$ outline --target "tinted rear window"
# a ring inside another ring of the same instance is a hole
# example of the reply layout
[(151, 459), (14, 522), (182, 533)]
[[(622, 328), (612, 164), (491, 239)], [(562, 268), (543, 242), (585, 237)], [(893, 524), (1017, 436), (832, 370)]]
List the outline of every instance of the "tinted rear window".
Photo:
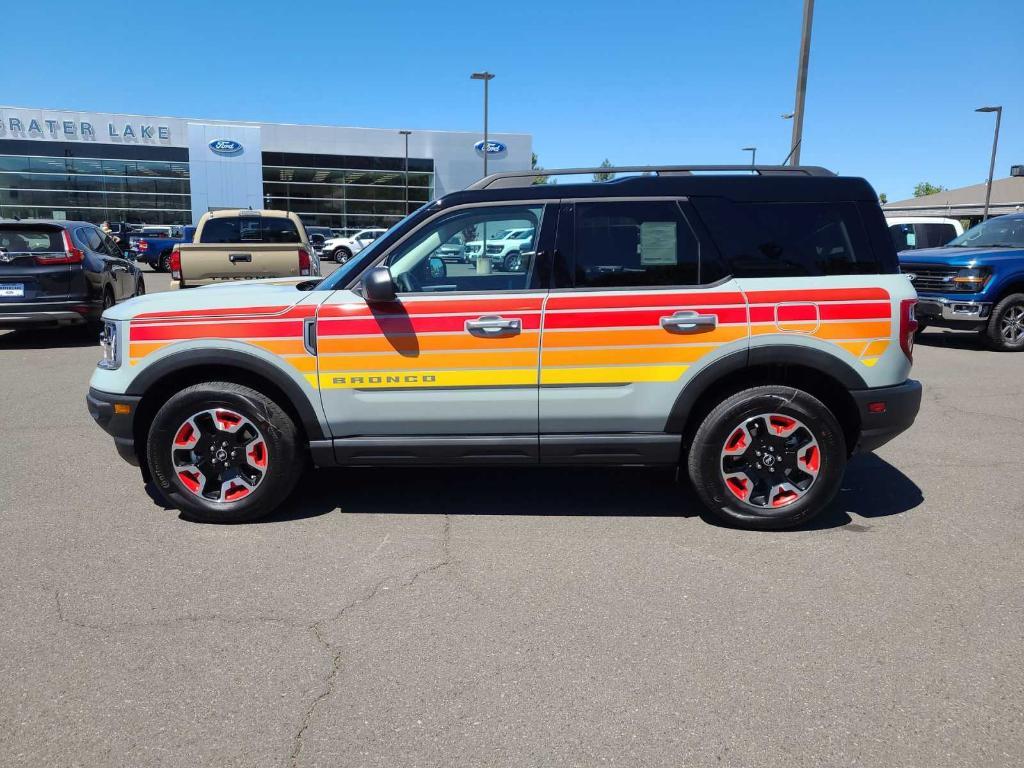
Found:
[(945, 245), (957, 236), (956, 230), (952, 224), (941, 223), (914, 224), (916, 230), (918, 247), (923, 248), (940, 247)]
[(815, 276), (853, 274), (874, 274), (882, 271), (867, 236), (856, 204), (852, 202), (795, 203), (787, 202), (766, 202), (738, 203), (721, 198), (691, 198), (728, 261), (735, 277)]
[(10, 252), (33, 252), (37, 253), (56, 252), (61, 252), (65, 250), (62, 234), (60, 230), (0, 227), (0, 249)]
[(294, 223), (288, 218), (245, 216), (241, 217), (210, 219), (203, 228), (200, 243), (229, 243), (252, 242), (285, 243), (300, 243), (299, 233)]

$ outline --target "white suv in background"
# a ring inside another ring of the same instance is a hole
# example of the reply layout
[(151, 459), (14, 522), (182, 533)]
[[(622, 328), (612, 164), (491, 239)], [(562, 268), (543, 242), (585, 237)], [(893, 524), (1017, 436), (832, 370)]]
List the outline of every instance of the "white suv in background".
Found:
[(324, 258), (331, 258), (342, 264), (371, 243), (387, 230), (379, 228), (369, 228), (357, 231), (352, 237), (332, 238), (325, 241), (323, 246), (322, 253)]
[(965, 232), (960, 220), (950, 218), (928, 217), (886, 217), (886, 222), (897, 252), (924, 248), (941, 247)]
[[(534, 228), (518, 228), (499, 231), (486, 239), (486, 254), (494, 266), (503, 271), (514, 272), (522, 271), (524, 266), (523, 252), (532, 252), (532, 243), (534, 236)], [(479, 257), (483, 244), (480, 240), (467, 242), (464, 249), (465, 257), (469, 260), (474, 260)]]

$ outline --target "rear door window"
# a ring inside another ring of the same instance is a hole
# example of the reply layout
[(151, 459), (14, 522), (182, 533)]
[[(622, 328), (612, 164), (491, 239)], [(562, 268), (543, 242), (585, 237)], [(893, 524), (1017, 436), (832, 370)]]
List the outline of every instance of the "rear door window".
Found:
[(892, 238), (893, 244), (897, 252), (916, 248), (917, 236), (914, 229), (914, 225), (910, 224), (896, 224), (888, 226)]
[(735, 277), (766, 277), (877, 274), (880, 270), (878, 259), (870, 244), (855, 202), (735, 202), (720, 198), (694, 198), (693, 202), (719, 245), (725, 253)]
[(931, 248), (944, 246), (957, 236), (955, 228), (952, 224), (944, 223), (920, 223), (915, 225), (917, 248)]

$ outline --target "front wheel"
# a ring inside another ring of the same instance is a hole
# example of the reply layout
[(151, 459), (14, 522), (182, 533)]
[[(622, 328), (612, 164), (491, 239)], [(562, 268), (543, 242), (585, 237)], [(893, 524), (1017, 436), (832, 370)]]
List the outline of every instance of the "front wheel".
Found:
[(516, 251), (507, 255), (504, 260), (504, 271), (511, 272), (518, 272), (522, 270), (523, 259), (520, 252)]
[(352, 253), (349, 249), (342, 247), (333, 252), (334, 260), (340, 265), (345, 263), (352, 257)]
[(276, 402), (257, 391), (238, 384), (223, 382), (205, 382), (185, 388), (170, 398), (156, 414), (147, 436), (147, 457), (154, 479), (167, 499), (187, 517), (204, 522), (224, 523), (245, 522), (265, 517), (281, 504), (294, 487), (303, 465), (296, 425)]
[(756, 529), (778, 529), (799, 525), (819, 514), (833, 499), (838, 492), (845, 467), (847, 455), (844, 434), (834, 415), (822, 402), (806, 392), (790, 387), (771, 385), (748, 389), (729, 397), (711, 411), (697, 430), (689, 450), (688, 471), (696, 492), (711, 512), (722, 520), (744, 527)]
[(993, 310), (985, 332), (986, 340), (992, 348), (1001, 351), (1024, 351), (1024, 293), (1010, 294), (997, 303)]

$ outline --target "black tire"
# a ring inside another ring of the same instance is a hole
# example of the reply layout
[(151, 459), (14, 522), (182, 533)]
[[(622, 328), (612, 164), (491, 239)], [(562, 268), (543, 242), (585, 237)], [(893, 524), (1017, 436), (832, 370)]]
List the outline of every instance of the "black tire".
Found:
[[(847, 450), (843, 432), (833, 413), (820, 401), (804, 391), (785, 386), (769, 385), (744, 390), (724, 400), (709, 413), (696, 432), (688, 453), (688, 472), (696, 492), (712, 514), (721, 520), (740, 527), (764, 530), (785, 528), (803, 524), (822, 512), (838, 493), (847, 461)], [(765, 413), (778, 414), (795, 419), (811, 434), (819, 450), (817, 474), (801, 496), (779, 508), (764, 507), (742, 500), (726, 486), (723, 470), (726, 441), (744, 424)]]
[(144, 278), (141, 272), (137, 275), (136, 290), (134, 294), (136, 297), (146, 295), (146, 288)]
[(333, 252), (334, 260), (339, 264), (343, 264), (352, 257), (352, 252), (348, 248), (340, 247)]
[(928, 327), (925, 323), (918, 321), (918, 327), (915, 333), (915, 339), (919, 338)]
[(104, 290), (103, 297), (102, 306), (103, 312), (117, 303), (112, 289), (108, 287)]
[(171, 270), (170, 259), (171, 261), (171, 253), (168, 252), (161, 255), (158, 265), (157, 271), (164, 273), (169, 273)]
[[(276, 402), (257, 391), (239, 384), (223, 382), (204, 382), (186, 388), (171, 397), (158, 411), (149, 429), (146, 446), (148, 462), (155, 483), (170, 503), (191, 520), (213, 523), (234, 523), (252, 521), (266, 516), (275, 510), (289, 495), (301, 474), (305, 459), (299, 445), (299, 433), (293, 421)], [(266, 444), (265, 469), (254, 489), (238, 500), (208, 500), (186, 486), (175, 467), (172, 444), (186, 420), (207, 409), (227, 409), (242, 416), (258, 429)]]
[(522, 263), (522, 255), (517, 251), (511, 253), (506, 256), (503, 262), (503, 270), (509, 272), (516, 272), (521, 271)]
[(1024, 293), (1009, 294), (998, 302), (993, 309), (984, 335), (987, 343), (992, 348), (999, 351), (1014, 352), (1024, 351)]

